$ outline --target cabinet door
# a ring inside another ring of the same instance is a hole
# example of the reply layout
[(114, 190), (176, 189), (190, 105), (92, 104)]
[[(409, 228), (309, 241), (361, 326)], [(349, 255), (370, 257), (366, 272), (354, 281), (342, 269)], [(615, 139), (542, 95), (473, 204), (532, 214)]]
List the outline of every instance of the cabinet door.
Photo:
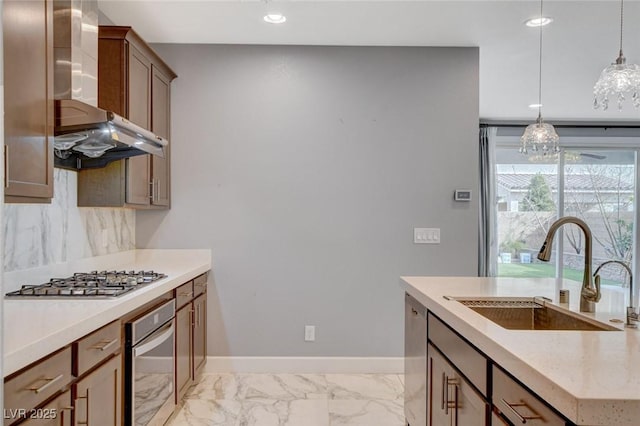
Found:
[[(169, 139), (170, 133), (170, 79), (161, 73), (159, 70), (152, 66), (152, 104), (151, 111), (152, 115), (151, 126), (151, 130), (156, 134), (166, 139)], [(170, 206), (170, 152), (171, 144), (165, 148), (165, 157), (151, 156), (151, 167), (152, 193), (151, 204), (161, 206)]]
[(176, 405), (181, 400), (192, 383), (192, 328), (194, 315), (193, 314), (192, 303), (188, 303), (182, 308), (176, 312), (175, 346), (176, 360)]
[(487, 425), (487, 417), (489, 406), (477, 392), (471, 386), (466, 380), (456, 372), (452, 374), (453, 381), (450, 377), (449, 382), (450, 401), (453, 401), (452, 407), (453, 425), (470, 426), (483, 426)]
[(432, 346), (428, 344), (428, 420), (427, 424), (430, 426), (444, 426), (451, 425), (452, 418), (448, 404), (449, 393), (448, 395), (447, 374), (450, 372), (448, 364)]
[(66, 391), (42, 408), (32, 411), (33, 418), (30, 419), (20, 424), (24, 426), (71, 426), (71, 391)]
[(419, 303), (406, 293), (405, 298), (405, 358), (404, 362), (405, 374), (404, 408), (407, 421), (410, 425), (426, 426), (427, 400), (427, 359), (426, 355), (427, 347), (427, 323), (424, 307), (420, 307)]
[(6, 202), (20, 202), (19, 197), (29, 197), (21, 201), (36, 202), (49, 202), (53, 195), (53, 131), (54, 125), (52, 24), (53, 20), (53, 1), (4, 1), (2, 26), (4, 42), (4, 93), (5, 171), (4, 179)]
[[(146, 129), (150, 129), (151, 119), (150, 107), (151, 103), (151, 64), (148, 58), (141, 53), (135, 46), (129, 43), (128, 68), (128, 120)], [(126, 159), (126, 202), (130, 204), (137, 204), (148, 205), (150, 201), (150, 155), (146, 154), (133, 157)]]
[(103, 426), (120, 426), (122, 419), (122, 386), (121, 355), (117, 355), (74, 385), (75, 394), (74, 409), (75, 407), (74, 425)]
[(201, 373), (203, 368), (206, 363), (206, 352), (207, 348), (206, 341), (206, 325), (207, 319), (206, 292), (196, 298), (193, 302), (194, 312), (195, 318), (193, 330), (193, 375), (194, 379)]

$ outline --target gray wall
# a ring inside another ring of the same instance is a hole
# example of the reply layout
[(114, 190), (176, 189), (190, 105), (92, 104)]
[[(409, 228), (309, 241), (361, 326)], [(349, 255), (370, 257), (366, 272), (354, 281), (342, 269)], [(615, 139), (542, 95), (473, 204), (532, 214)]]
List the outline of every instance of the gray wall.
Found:
[[(173, 206), (169, 212), (137, 212), (136, 239), (139, 248), (212, 248), (214, 271), (210, 289), (209, 355), (258, 356), (399, 356), (403, 355), (403, 294), (399, 286), (400, 275), (477, 275), (478, 193), (478, 48), (243, 46), (209, 45), (161, 45), (155, 47), (179, 75), (172, 92), (172, 158)], [(441, 245), (413, 245), (413, 227), (441, 227)], [(455, 203), (452, 198), (455, 187), (474, 190), (473, 203)], [(304, 343), (304, 324), (317, 326), (316, 343)]]

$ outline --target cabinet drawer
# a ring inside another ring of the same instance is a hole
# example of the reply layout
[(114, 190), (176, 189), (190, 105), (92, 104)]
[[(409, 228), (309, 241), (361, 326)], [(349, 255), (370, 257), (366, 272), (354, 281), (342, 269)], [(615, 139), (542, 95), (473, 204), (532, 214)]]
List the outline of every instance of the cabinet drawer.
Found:
[(194, 279), (194, 297), (206, 292), (207, 282), (207, 274), (204, 274), (199, 276)]
[(176, 311), (193, 299), (194, 295), (193, 285), (193, 281), (188, 281), (190, 282), (184, 284), (180, 286), (175, 289)]
[(565, 421), (558, 415), (549, 408), (537, 397), (508, 376), (500, 369), (493, 367), (493, 403), (505, 417), (515, 424), (531, 423), (533, 425), (539, 424), (565, 426)]
[(487, 359), (468, 343), (450, 329), (436, 317), (429, 313), (428, 318), (428, 338), (467, 378), (486, 398), (487, 394), (487, 367), (488, 363)]
[[(4, 385), (4, 409), (5, 413), (21, 409), (29, 410), (35, 408), (62, 389), (71, 382), (71, 347), (66, 347), (48, 358), (33, 365), (29, 368), (6, 381)], [(12, 419), (4, 419), (4, 425), (9, 425), (15, 421)]]
[(121, 348), (121, 326), (120, 321), (116, 321), (84, 337), (73, 344), (75, 357), (74, 374), (78, 377), (82, 375)]

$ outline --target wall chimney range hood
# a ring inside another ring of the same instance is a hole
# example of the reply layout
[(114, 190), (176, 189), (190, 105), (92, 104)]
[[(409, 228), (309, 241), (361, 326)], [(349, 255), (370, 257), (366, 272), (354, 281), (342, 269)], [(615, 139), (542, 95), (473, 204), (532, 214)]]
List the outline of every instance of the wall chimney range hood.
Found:
[(164, 147), (168, 145), (168, 141), (112, 112), (103, 110), (78, 100), (66, 99), (55, 100), (55, 112), (56, 120), (54, 144), (55, 160), (57, 166), (67, 168), (77, 169), (96, 168), (103, 167), (113, 161), (138, 155), (151, 154), (164, 157)]
[(53, 5), (54, 11), (53, 42), (55, 116), (54, 143), (54, 166), (75, 170), (104, 167), (110, 162), (139, 155), (150, 154), (164, 157), (164, 147), (168, 146), (168, 141), (137, 125), (115, 113), (98, 108), (98, 5), (96, 0), (56, 0)]

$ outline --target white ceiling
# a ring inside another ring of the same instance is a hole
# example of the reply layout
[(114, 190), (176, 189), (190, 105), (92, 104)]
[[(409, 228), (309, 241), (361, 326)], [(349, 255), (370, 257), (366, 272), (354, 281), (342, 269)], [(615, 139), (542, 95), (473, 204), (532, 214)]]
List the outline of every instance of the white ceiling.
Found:
[[(524, 26), (524, 20), (539, 15), (539, 2), (524, 0), (500, 1), (274, 1), (99, 0), (100, 9), (116, 24), (132, 26), (146, 40), (153, 43), (280, 44), (318, 45), (480, 46), (480, 116), (489, 119), (533, 119), (538, 113), (527, 106), (537, 102), (538, 54), (538, 30)], [(619, 26), (619, 2), (615, 0), (595, 1), (550, 0), (544, 3), (544, 15), (553, 17), (555, 22), (544, 28), (543, 87), (543, 114), (547, 119), (566, 120), (640, 120), (640, 112), (627, 103), (622, 113), (615, 107), (606, 112), (592, 109), (592, 88), (602, 69), (616, 58), (618, 50)], [(629, 63), (640, 63), (640, 0), (626, 0), (625, 5), (624, 51)], [(280, 25), (266, 24), (261, 18), (269, 11), (279, 11), (286, 15), (287, 23)], [(171, 64), (179, 71), (180, 64)]]

